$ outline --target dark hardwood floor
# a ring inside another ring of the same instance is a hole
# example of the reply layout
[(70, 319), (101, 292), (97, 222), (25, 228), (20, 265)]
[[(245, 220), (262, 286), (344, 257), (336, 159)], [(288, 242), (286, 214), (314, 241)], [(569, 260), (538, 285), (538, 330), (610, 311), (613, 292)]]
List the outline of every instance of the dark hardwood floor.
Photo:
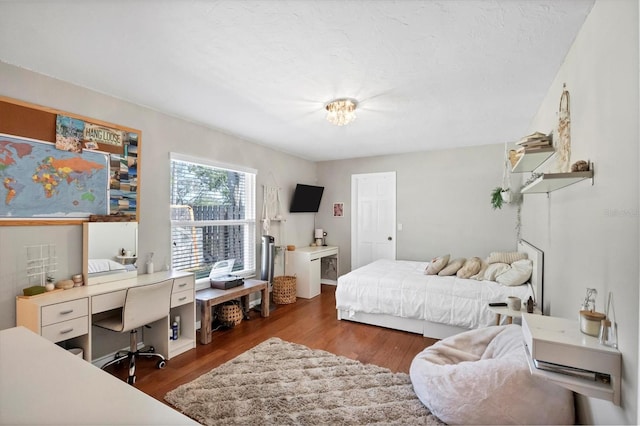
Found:
[[(262, 318), (258, 312), (252, 310), (248, 319), (233, 328), (214, 332), (212, 343), (203, 346), (198, 342), (196, 348), (169, 360), (165, 369), (155, 369), (155, 360), (141, 359), (137, 364), (137, 379), (135, 387), (161, 401), (166, 393), (180, 385), (194, 379), (271, 337), (278, 337), (287, 341), (302, 344), (311, 348), (324, 350), (363, 362), (385, 367), (395, 372), (408, 372), (413, 357), (427, 346), (433, 344), (435, 340), (415, 334), (345, 321), (338, 321), (335, 308), (335, 287), (323, 285), (321, 295), (311, 299), (298, 299), (296, 303), (287, 305), (277, 305), (268, 318)], [(125, 363), (108, 371), (122, 378), (126, 378), (128, 369)]]

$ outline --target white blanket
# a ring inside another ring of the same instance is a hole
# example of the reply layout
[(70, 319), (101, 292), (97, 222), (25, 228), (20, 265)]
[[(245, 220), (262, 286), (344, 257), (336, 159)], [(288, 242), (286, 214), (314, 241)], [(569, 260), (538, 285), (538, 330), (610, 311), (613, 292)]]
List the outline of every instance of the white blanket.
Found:
[(420, 400), (439, 418), (449, 424), (574, 424), (573, 392), (533, 375), (529, 372), (520, 325), (503, 326), (482, 328), (458, 334), (438, 342), (427, 348), (415, 357), (410, 368), (410, 375), (414, 389)]
[(424, 275), (427, 262), (403, 261), (394, 261), (381, 259), (339, 277), (336, 292), (336, 307), (340, 310), (347, 310), (351, 316), (357, 312), (384, 314), (406, 318), (419, 319), (471, 329), (494, 324), (496, 315), (488, 310), (488, 302), (505, 302), (508, 296), (517, 296), (525, 301), (533, 294), (530, 285), (512, 286), (505, 286), (492, 281), (481, 281), (459, 278), (455, 276), (442, 277), (435, 275)]

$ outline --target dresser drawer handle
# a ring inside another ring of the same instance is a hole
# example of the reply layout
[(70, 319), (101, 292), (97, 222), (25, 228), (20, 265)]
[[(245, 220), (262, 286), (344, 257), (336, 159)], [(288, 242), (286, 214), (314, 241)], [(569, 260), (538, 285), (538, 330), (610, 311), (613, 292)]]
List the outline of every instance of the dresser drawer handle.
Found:
[(73, 312), (73, 309), (68, 309), (70, 310), (62, 311), (61, 310), (60, 315), (64, 315), (69, 314)]
[(186, 300), (187, 297), (185, 296), (182, 297), (177, 300), (180, 301)]
[(187, 285), (187, 283), (183, 283), (179, 284), (179, 287), (183, 287)]
[(62, 330), (61, 329), (60, 334), (67, 334), (73, 331), (74, 329), (75, 328), (71, 328), (66, 330)]

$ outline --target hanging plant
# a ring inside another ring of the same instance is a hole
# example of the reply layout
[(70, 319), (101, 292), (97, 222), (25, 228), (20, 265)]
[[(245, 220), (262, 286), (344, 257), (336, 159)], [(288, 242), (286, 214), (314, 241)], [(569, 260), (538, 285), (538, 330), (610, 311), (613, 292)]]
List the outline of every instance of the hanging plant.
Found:
[(504, 162), (503, 166), (503, 170), (502, 185), (493, 189), (491, 193), (491, 205), (493, 209), (501, 209), (503, 203), (510, 203), (512, 200), (512, 194), (510, 191), (510, 173), (509, 166), (510, 162), (509, 159), (507, 143), (505, 143)]
[(502, 206), (504, 201), (502, 194), (503, 192), (503, 188), (501, 187), (495, 187), (491, 193), (491, 205), (494, 210), (497, 209), (501, 209)]

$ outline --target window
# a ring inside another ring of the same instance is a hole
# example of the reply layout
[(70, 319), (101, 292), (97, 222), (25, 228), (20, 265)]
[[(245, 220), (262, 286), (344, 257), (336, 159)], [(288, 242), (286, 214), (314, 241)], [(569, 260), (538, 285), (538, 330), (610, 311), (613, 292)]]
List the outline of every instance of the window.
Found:
[(235, 260), (232, 273), (243, 276), (255, 275), (255, 238), (256, 232), (255, 199), (255, 170), (222, 164), (171, 153), (170, 158), (171, 215), (172, 259), (172, 269), (194, 272), (196, 279), (208, 277), (212, 267), (216, 262), (231, 259)]

